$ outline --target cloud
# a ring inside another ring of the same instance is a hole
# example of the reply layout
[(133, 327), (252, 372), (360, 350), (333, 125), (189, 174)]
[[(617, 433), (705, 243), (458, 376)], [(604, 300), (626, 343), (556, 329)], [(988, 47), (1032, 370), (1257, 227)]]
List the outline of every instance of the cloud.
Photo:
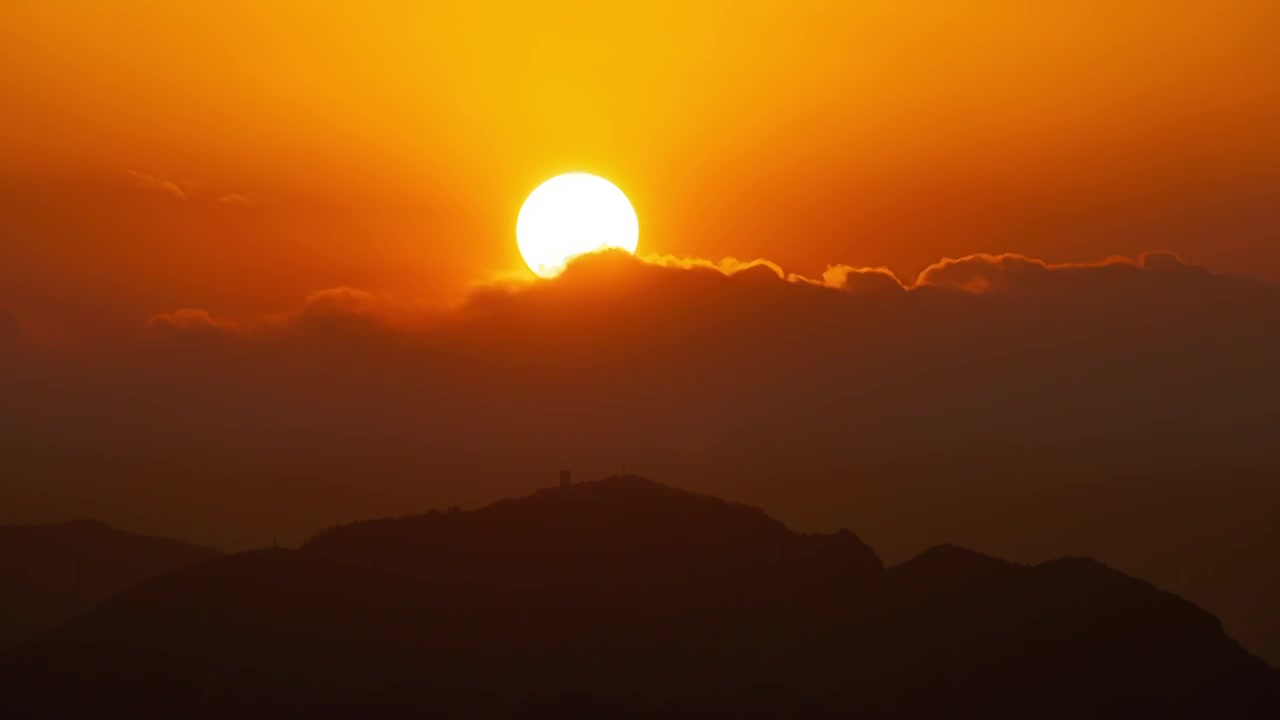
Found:
[[(846, 265), (832, 265), (817, 279), (785, 271), (777, 264), (764, 259), (745, 261), (730, 257), (717, 261), (668, 255), (649, 255), (640, 259), (644, 263), (664, 268), (713, 270), (727, 276), (742, 275), (768, 280), (770, 275), (787, 281), (846, 290), (854, 293), (896, 291), (905, 289), (893, 272), (886, 268), (857, 268)], [(585, 261), (592, 262), (592, 256), (586, 256)], [(627, 258), (620, 258), (623, 263)]]
[(387, 299), (369, 292), (348, 287), (339, 287), (316, 292), (309, 296), (300, 312), (288, 319), (299, 331), (314, 336), (387, 335), (393, 330), (395, 316), (393, 306)]
[(146, 330), (154, 332), (209, 332), (216, 333), (233, 332), (238, 328), (234, 320), (214, 317), (208, 311), (201, 309), (184, 308), (168, 313), (162, 313), (154, 316), (147, 321)]
[(853, 294), (895, 294), (906, 289), (894, 273), (886, 268), (857, 268), (845, 265), (829, 266), (822, 276), (822, 284), (828, 287), (840, 289)]
[[(788, 276), (780, 266), (770, 261), (762, 259), (743, 261), (733, 257), (727, 257), (719, 261), (670, 255), (649, 255), (638, 259), (643, 263), (659, 267), (679, 269), (701, 269), (717, 271), (727, 276), (743, 273), (771, 273), (780, 279)], [(634, 262), (633, 258), (629, 254), (613, 251), (584, 256), (578, 259), (577, 263), (599, 263), (602, 257), (612, 257), (618, 262)]]
[(316, 336), (355, 333), (371, 336), (409, 336), (422, 333), (436, 325), (440, 320), (442, 310), (418, 302), (408, 301), (380, 294), (343, 286), (320, 291), (310, 294), (299, 312), (282, 317), (283, 322), (306, 334)]
[(230, 193), (220, 196), (218, 199), (219, 204), (235, 207), (251, 207), (256, 204), (248, 197), (239, 193)]
[(562, 466), (585, 478), (630, 469), (682, 486), (760, 505), (801, 528), (852, 527), (892, 560), (944, 539), (1023, 559), (1085, 552), (1168, 585), (1201, 576), (1268, 536), (1280, 507), (1273, 480), (1280, 471), (1279, 367), (1280, 287), (1249, 278), (1211, 273), (1166, 253), (1062, 265), (1017, 255), (976, 255), (937, 262), (907, 284), (882, 269), (833, 266), (818, 277), (799, 276), (767, 261), (650, 258), (604, 253), (577, 259), (558, 278), (478, 287), (454, 308), (433, 308), (349, 286), (321, 290), (273, 316), (225, 318), (213, 308), (180, 310), (151, 317), (141, 338), (101, 347), (51, 349), (0, 372), (0, 444), (18, 459), (0, 477), (0, 492), (28, 504), (9, 513), (71, 516), (129, 501), (130, 511), (186, 528), (218, 525), (233, 546), (279, 535), (294, 540), (337, 521), (494, 500), (552, 481)]
[(708, 308), (725, 308), (735, 316), (744, 308), (779, 302), (802, 303), (792, 311), (802, 316), (826, 304), (804, 301), (815, 291), (839, 308), (837, 297), (852, 296), (881, 302), (936, 290), (993, 298), (1031, 294), (1045, 299), (1065, 297), (1098, 301), (1135, 293), (1155, 298), (1150, 277), (1172, 277), (1194, 293), (1192, 285), (1208, 278), (1223, 284), (1220, 289), (1276, 287), (1244, 277), (1216, 276), (1167, 252), (1147, 252), (1135, 260), (1118, 256), (1091, 263), (1052, 263), (1016, 254), (977, 254), (940, 261), (922, 271), (913, 284), (905, 284), (888, 269), (832, 265), (816, 278), (788, 272), (769, 260), (708, 259), (667, 256), (635, 257), (623, 252), (604, 251), (575, 259), (560, 277), (550, 280), (508, 280), (476, 287), (454, 308), (436, 308), (346, 286), (319, 290), (306, 297), (298, 310), (239, 320), (217, 317), (206, 310), (184, 309), (159, 315), (148, 321), (149, 329), (250, 335), (286, 332), (322, 337), (355, 333), (370, 336), (430, 336), (444, 328), (462, 328), (499, 315), (527, 316), (555, 307), (583, 319), (597, 310), (612, 316), (619, 302), (641, 314), (647, 308), (684, 305), (686, 315), (696, 317)]
[(154, 347), (166, 347), (172, 349), (184, 349), (198, 353), (225, 346), (229, 343), (238, 343), (245, 338), (249, 328), (232, 319), (215, 316), (203, 309), (185, 308), (171, 312), (156, 314), (144, 324), (142, 337)]
[(916, 281), (916, 286), (928, 286), (962, 290), (973, 293), (1007, 293), (1034, 292), (1074, 281), (1119, 278), (1121, 282), (1142, 267), (1132, 259), (1116, 256), (1094, 263), (1074, 263), (1054, 264), (1016, 254), (975, 254), (957, 259), (946, 259), (932, 265), (921, 272)]
[(144, 329), (147, 336), (172, 340), (199, 338), (204, 341), (251, 339), (266, 343), (278, 343), (292, 337), (304, 337), (321, 340), (340, 340), (407, 337), (420, 332), (438, 320), (440, 315), (421, 304), (401, 301), (379, 294), (343, 286), (318, 291), (308, 295), (299, 309), (239, 319), (219, 316), (206, 309), (186, 308), (155, 315), (146, 322)]
[[(860, 294), (895, 295), (901, 292), (926, 288), (957, 290), (976, 295), (995, 294), (1086, 292), (1097, 283), (1121, 287), (1142, 288), (1148, 276), (1178, 274), (1187, 277), (1207, 278), (1213, 276), (1206, 269), (1187, 263), (1176, 255), (1165, 251), (1151, 251), (1134, 258), (1112, 256), (1095, 262), (1075, 263), (1052, 263), (1014, 253), (998, 254), (981, 253), (941, 260), (923, 270), (911, 284), (903, 283), (890, 269), (881, 267), (863, 268), (846, 265), (831, 265), (817, 278), (787, 272), (777, 264), (763, 259), (744, 261), (731, 257), (716, 261), (667, 255), (652, 255), (637, 259), (624, 253), (606, 252), (580, 257), (571, 266), (593, 265), (593, 274), (600, 276), (603, 267), (641, 264), (652, 268), (709, 271), (728, 277), (740, 275), (761, 281), (780, 280)], [(1257, 286), (1255, 280), (1236, 276), (1231, 281)]]
[(300, 316), (302, 320), (313, 317), (360, 315), (370, 316), (383, 314), (387, 306), (386, 299), (370, 292), (349, 287), (343, 286), (316, 292), (308, 296), (303, 310)]
[(249, 196), (236, 192), (217, 194), (195, 181), (184, 181), (180, 183), (137, 170), (129, 170), (128, 174), (134, 186), (143, 190), (168, 196), (177, 200), (202, 199), (207, 202), (227, 207), (244, 208), (254, 207), (257, 203)]
[(1074, 299), (1081, 302), (1168, 301), (1171, 292), (1194, 301), (1259, 293), (1274, 298), (1278, 286), (1242, 276), (1216, 275), (1166, 252), (1148, 252), (1135, 259), (1117, 256), (1090, 263), (1053, 263), (1016, 254), (977, 254), (940, 261), (923, 270), (912, 284), (903, 283), (889, 269), (832, 265), (816, 278), (790, 273), (769, 260), (711, 260), (670, 256), (635, 257), (623, 252), (607, 251), (575, 258), (560, 277), (550, 280), (510, 280), (475, 287), (456, 308), (435, 308), (345, 286), (317, 291), (306, 297), (300, 309), (238, 322), (189, 308), (154, 318), (148, 323), (252, 334), (265, 328), (319, 334), (350, 332), (433, 335), (443, 328), (457, 328), (484, 322), (484, 318), (506, 315), (541, 321), (558, 312), (581, 319), (596, 314), (616, 318), (682, 307), (682, 314), (663, 318), (673, 327), (721, 308), (734, 317), (751, 308), (774, 315), (795, 314), (790, 319), (803, 326), (807, 317), (826, 317), (829, 311), (853, 313), (838, 298), (848, 296), (881, 303), (924, 295), (931, 299), (916, 298), (916, 307), (973, 313), (967, 302), (935, 299), (936, 291), (994, 300), (1019, 298), (1018, 304), (986, 307), (1026, 308), (1021, 299), (1029, 295), (1044, 300)]
[(129, 174), (137, 188), (164, 194), (179, 200), (187, 200), (187, 193), (179, 185), (174, 182), (158, 178), (150, 174), (130, 169)]
[(1205, 269), (1187, 263), (1174, 253), (1167, 251), (1151, 251), (1140, 254), (1138, 264), (1145, 269), (1157, 272), (1187, 272), (1208, 273)]

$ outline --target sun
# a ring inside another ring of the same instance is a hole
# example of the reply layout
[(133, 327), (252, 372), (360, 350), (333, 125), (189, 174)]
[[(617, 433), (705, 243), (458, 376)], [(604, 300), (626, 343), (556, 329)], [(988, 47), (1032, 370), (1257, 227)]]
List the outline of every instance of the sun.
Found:
[(558, 275), (573, 257), (594, 251), (615, 248), (634, 253), (637, 247), (639, 228), (636, 214), (625, 194), (608, 180), (588, 173), (569, 173), (554, 177), (539, 185), (526, 199), (519, 213), (516, 228), (517, 244), (523, 258), (532, 271), (541, 277), (548, 278)]

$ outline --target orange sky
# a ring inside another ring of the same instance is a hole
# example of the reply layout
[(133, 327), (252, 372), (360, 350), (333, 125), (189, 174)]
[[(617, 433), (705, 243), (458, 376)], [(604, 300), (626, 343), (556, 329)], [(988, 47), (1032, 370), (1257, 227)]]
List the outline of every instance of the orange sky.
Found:
[(80, 330), (129, 324), (174, 307), (203, 307), (230, 316), (294, 307), (311, 291), (343, 284), (406, 297), (447, 301), (478, 280), (521, 268), (512, 232), (519, 203), (536, 184), (561, 171), (584, 170), (608, 177), (629, 194), (641, 218), (641, 252), (766, 258), (815, 277), (829, 263), (888, 266), (906, 278), (943, 256), (1012, 251), (1064, 262), (1165, 248), (1213, 268), (1280, 278), (1280, 50), (1274, 40), (1280, 5), (1258, 2), (898, 3), (842, 2), (380, 2), (106, 2), (95, 0), (8, 0), (0, 11), (0, 296), (30, 322)]

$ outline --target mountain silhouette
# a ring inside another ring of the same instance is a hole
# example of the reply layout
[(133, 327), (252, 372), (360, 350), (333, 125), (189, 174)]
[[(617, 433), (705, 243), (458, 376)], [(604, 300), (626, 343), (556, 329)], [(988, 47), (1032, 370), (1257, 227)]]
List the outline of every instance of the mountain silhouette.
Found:
[(516, 586), (639, 584), (693, 577), (711, 577), (744, 570), (799, 569), (826, 562), (852, 580), (883, 571), (882, 563), (871, 549), (847, 531), (832, 535), (796, 534), (758, 509), (676, 489), (633, 476), (616, 476), (600, 481), (542, 490), (526, 498), (502, 501), (470, 512), (433, 512), (423, 516), (368, 521), (320, 532), (304, 549), (332, 559), (427, 577), (436, 581), (471, 581)]
[(1086, 559), (1068, 558), (1026, 567), (953, 546), (938, 546), (889, 569), (851, 533), (795, 534), (759, 511), (628, 476), (537, 492), (480, 509), (359, 523), (322, 532), (300, 550), (262, 550), (221, 557), (151, 579), (0, 659), (0, 676), (14, 680), (0, 707), (14, 716), (398, 717), (409, 712), (469, 718), (544, 717), (1273, 717), (1280, 708), (1280, 674), (1230, 640), (1216, 618), (1184, 600)]
[(58, 525), (0, 525), (0, 648), (63, 622), (70, 617), (94, 606), (110, 596), (145, 579), (218, 556), (218, 551), (165, 538), (149, 537), (122, 531), (95, 520), (77, 520)]

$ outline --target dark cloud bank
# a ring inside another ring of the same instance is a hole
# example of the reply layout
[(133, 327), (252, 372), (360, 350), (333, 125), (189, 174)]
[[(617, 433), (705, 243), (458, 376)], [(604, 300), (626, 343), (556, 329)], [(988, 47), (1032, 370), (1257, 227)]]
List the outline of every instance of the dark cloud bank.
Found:
[(135, 337), (104, 347), (12, 353), (0, 384), (5, 521), (95, 516), (129, 527), (229, 547), (297, 540), (330, 523), (456, 504), (473, 505), (552, 483), (562, 466), (586, 478), (627, 469), (672, 484), (758, 505), (802, 530), (849, 526), (891, 561), (944, 540), (1026, 562), (1064, 554), (1089, 555), (1187, 596), (1216, 612), (1246, 645), (1280, 662), (1280, 581), (1273, 559), (1280, 550), (1280, 380), (1280, 285), (1212, 273), (1161, 253), (1084, 265), (1052, 265), (1019, 256), (976, 256), (937, 264), (906, 285), (883, 271), (833, 268), (820, 281), (786, 276), (767, 263), (725, 265), (604, 255), (582, 259), (555, 281), (477, 291), (459, 308), (440, 314), (344, 287), (315, 294), (298, 313), (229, 321), (199, 309), (158, 315)]

